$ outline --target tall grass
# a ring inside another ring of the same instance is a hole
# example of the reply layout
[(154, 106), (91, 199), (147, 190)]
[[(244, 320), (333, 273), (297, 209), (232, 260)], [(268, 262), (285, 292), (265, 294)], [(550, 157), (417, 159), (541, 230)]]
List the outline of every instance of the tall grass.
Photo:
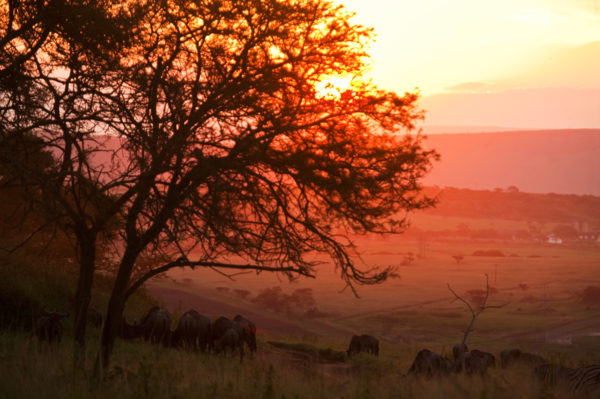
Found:
[(396, 358), (385, 355), (379, 358), (363, 354), (343, 363), (322, 363), (308, 359), (298, 359), (277, 348), (273, 349), (265, 342), (260, 342), (259, 350), (253, 359), (245, 358), (241, 363), (238, 356), (217, 356), (209, 354), (191, 353), (138, 342), (117, 341), (112, 366), (102, 382), (94, 382), (90, 375), (97, 346), (89, 345), (86, 367), (73, 373), (71, 342), (68, 338), (59, 345), (40, 344), (29, 333), (0, 331), (0, 394), (6, 398), (254, 398), (484, 398), (562, 398), (566, 394), (536, 383), (531, 376), (531, 369), (526, 367), (507, 370), (494, 369), (485, 377), (458, 375), (437, 379), (420, 379), (406, 375), (412, 351), (402, 347), (394, 347), (392, 352), (401, 354)]

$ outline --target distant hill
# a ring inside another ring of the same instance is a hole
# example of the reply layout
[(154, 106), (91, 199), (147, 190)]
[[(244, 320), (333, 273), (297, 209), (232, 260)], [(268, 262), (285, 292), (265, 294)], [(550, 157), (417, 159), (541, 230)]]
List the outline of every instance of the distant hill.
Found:
[(514, 189), (506, 190), (476, 190), (447, 187), (443, 189), (427, 187), (425, 192), (430, 195), (436, 195), (438, 199), (436, 207), (421, 211), (426, 214), (448, 217), (458, 217), (470, 219), (489, 219), (547, 223), (554, 223), (581, 224), (581, 228), (591, 229), (597, 232), (600, 228), (600, 197), (589, 195), (557, 194), (553, 193), (542, 194), (519, 192)]
[(424, 183), (431, 186), (467, 188), (485, 190), (515, 186), (519, 191), (535, 193), (586, 194), (600, 196), (600, 129), (575, 129), (573, 130), (547, 130), (513, 131), (492, 133), (436, 134), (428, 135), (425, 147), (436, 149), (441, 155), (441, 161), (436, 163), (431, 173), (424, 179)]

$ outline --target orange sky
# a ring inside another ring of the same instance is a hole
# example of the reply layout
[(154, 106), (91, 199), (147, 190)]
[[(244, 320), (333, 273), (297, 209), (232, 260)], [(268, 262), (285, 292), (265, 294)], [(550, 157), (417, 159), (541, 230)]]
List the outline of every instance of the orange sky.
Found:
[[(373, 61), (371, 75), (374, 81), (383, 88), (401, 93), (418, 87), (424, 97), (424, 107), (428, 108), (428, 123), (454, 125), (498, 125), (512, 127), (566, 128), (571, 127), (600, 127), (600, 0), (422, 0), (418, 1), (398, 0), (340, 0), (346, 7), (356, 13), (355, 22), (375, 28), (377, 38), (370, 51)], [(527, 113), (527, 120), (522, 120), (511, 111), (509, 102), (505, 109), (501, 106), (503, 117), (473, 118), (442, 116), (438, 109), (440, 97), (457, 108), (455, 112), (446, 107), (446, 113), (466, 115), (480, 112), (470, 99), (469, 108), (461, 109), (462, 104), (453, 95), (488, 96), (475, 103), (493, 103), (496, 108), (499, 100), (488, 101), (497, 93), (512, 93), (515, 98), (528, 90), (546, 88), (538, 97), (541, 105)], [(555, 115), (556, 111), (548, 101), (548, 88), (554, 88), (553, 95), (558, 99), (564, 94), (561, 90), (567, 89), (579, 100), (562, 106), (562, 115)], [(590, 97), (593, 103), (586, 112), (577, 109), (577, 102), (590, 103)], [(437, 102), (431, 105), (430, 96), (437, 96)]]

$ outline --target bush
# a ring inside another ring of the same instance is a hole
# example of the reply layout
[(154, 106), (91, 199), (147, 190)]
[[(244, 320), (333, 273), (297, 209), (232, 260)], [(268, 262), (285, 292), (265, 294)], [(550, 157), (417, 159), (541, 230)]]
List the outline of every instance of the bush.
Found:
[(236, 296), (242, 299), (246, 300), (250, 294), (250, 291), (241, 289), (234, 289), (234, 291), (233, 291)]
[(589, 305), (596, 305), (600, 304), (600, 287), (596, 286), (587, 286), (583, 291), (581, 295), (582, 299), (582, 302)]
[(72, 271), (60, 265), (42, 261), (36, 257), (21, 255), (0, 256), (0, 328), (23, 328), (27, 330), (31, 329), (34, 321), (42, 312), (44, 308), (48, 310), (57, 310), (63, 312), (71, 312), (75, 283)]
[(324, 362), (345, 362), (347, 358), (346, 352), (334, 350), (331, 348), (318, 348), (312, 345), (304, 343), (289, 343), (274, 341), (268, 341), (269, 344), (277, 348), (291, 351), (300, 352), (315, 359), (313, 360)]
[(262, 289), (257, 296), (252, 299), (252, 302), (259, 304), (278, 313), (282, 313), (292, 315), (310, 317), (320, 317), (324, 315), (317, 308), (317, 303), (313, 296), (312, 288), (303, 288), (294, 290), (291, 294), (284, 293), (280, 286)]
[(472, 255), (475, 256), (495, 257), (503, 257), (505, 256), (501, 251), (497, 250), (475, 250)]

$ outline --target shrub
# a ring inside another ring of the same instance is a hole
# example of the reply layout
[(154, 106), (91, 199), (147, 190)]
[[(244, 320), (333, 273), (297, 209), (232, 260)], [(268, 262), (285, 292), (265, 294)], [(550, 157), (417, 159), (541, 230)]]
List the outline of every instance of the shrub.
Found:
[(257, 296), (252, 299), (252, 302), (257, 303), (276, 312), (291, 315), (310, 317), (320, 317), (324, 315), (317, 308), (317, 303), (313, 296), (312, 288), (302, 288), (294, 290), (291, 294), (284, 293), (280, 287), (264, 288)]
[(493, 249), (491, 250), (477, 250), (473, 252), (473, 256), (477, 256), (496, 257), (503, 257), (505, 256), (502, 252), (498, 250)]
[(246, 299), (247, 299), (250, 293), (250, 291), (242, 289), (234, 289), (234, 294), (238, 297), (245, 300)]
[(587, 286), (583, 291), (581, 295), (582, 299), (582, 302), (589, 305), (596, 305), (600, 303), (600, 287), (596, 286)]

